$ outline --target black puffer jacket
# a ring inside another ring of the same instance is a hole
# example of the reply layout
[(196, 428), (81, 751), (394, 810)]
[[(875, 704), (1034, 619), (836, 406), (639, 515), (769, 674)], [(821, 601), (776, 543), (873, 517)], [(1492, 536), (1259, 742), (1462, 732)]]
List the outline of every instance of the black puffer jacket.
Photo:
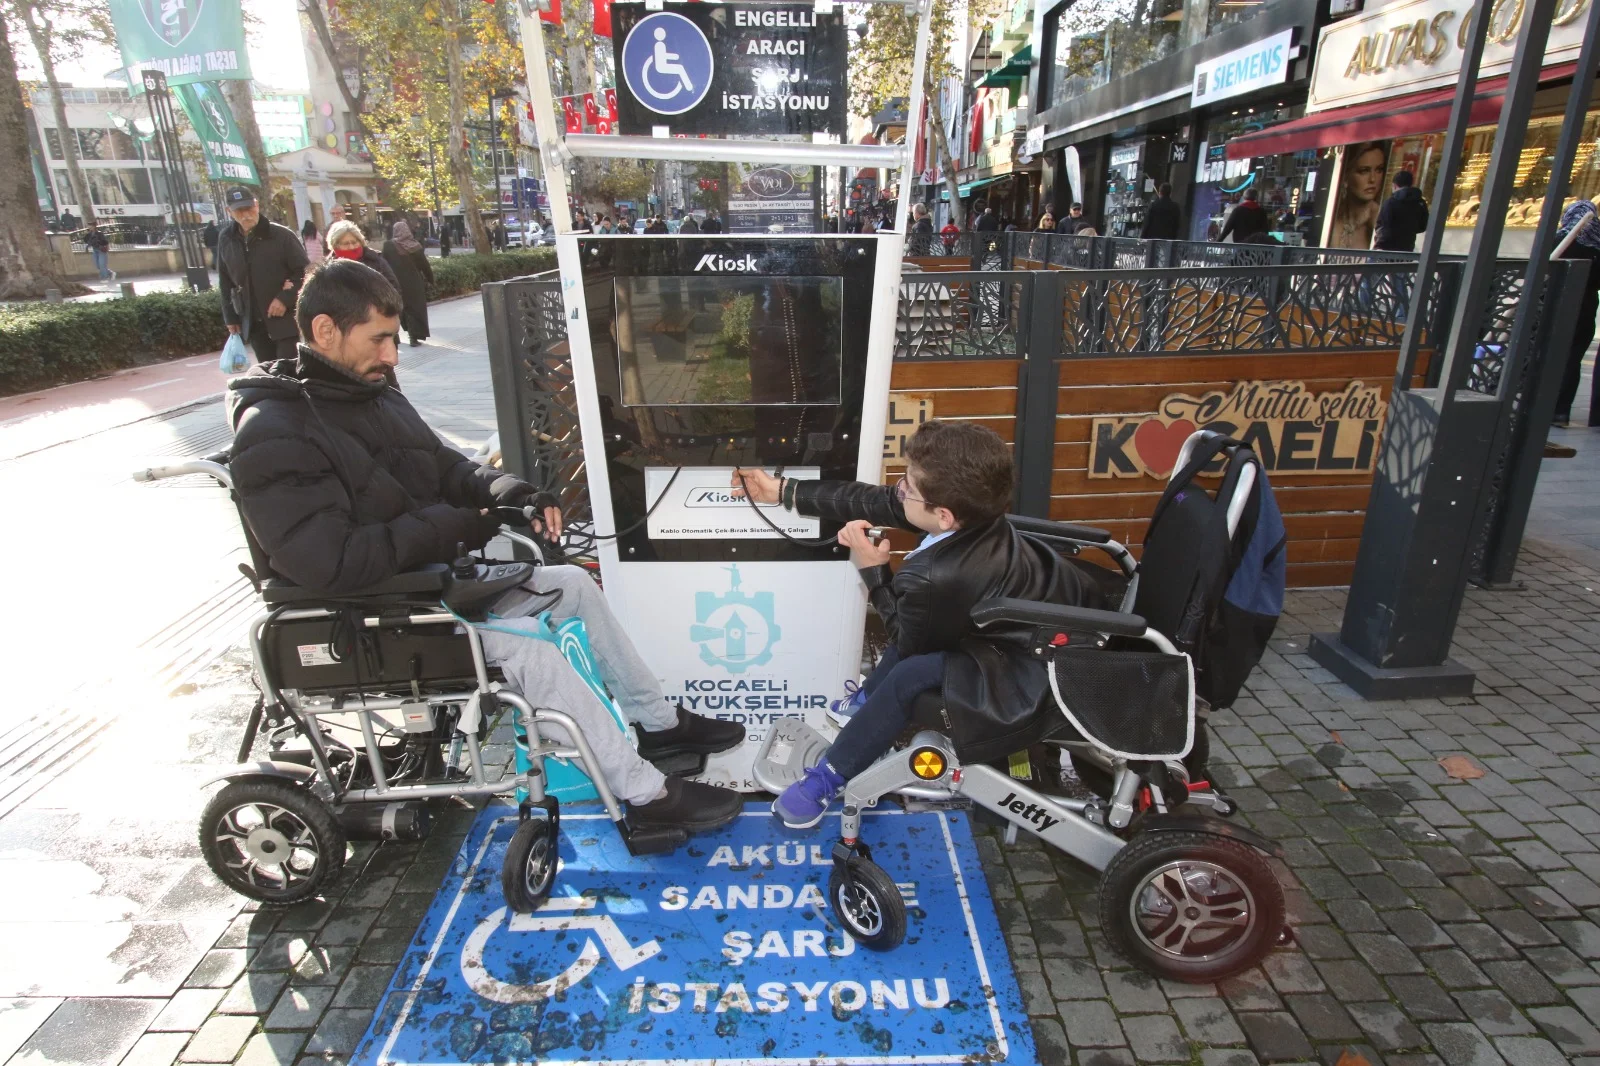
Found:
[(357, 590), (423, 564), (452, 561), (458, 542), (475, 549), (486, 543), (498, 525), (479, 511), (494, 506), (554, 503), (518, 478), (478, 464), (443, 443), (395, 388), (363, 381), (301, 345), (298, 357), (257, 366), (229, 384), (227, 406), (235, 437), (230, 467), (245, 518), (276, 574), (302, 586), (333, 594)]
[[(970, 619), (970, 609), (985, 598), (1006, 597), (1098, 608), (1109, 605), (1095, 567), (1065, 560), (1046, 544), (1016, 531), (1003, 516), (985, 525), (966, 528), (905, 560), (896, 573), (885, 566), (861, 570), (871, 602), (903, 656), (948, 651), (942, 691), (949, 733), (962, 760), (986, 763), (1027, 747), (1050, 719), (1039, 711), (1052, 701), (1044, 665), (1028, 653), (1029, 630), (991, 626), (979, 632)], [(806, 481), (796, 484), (795, 510), (839, 523), (861, 518), (878, 525), (912, 530), (893, 488), (841, 481)]]

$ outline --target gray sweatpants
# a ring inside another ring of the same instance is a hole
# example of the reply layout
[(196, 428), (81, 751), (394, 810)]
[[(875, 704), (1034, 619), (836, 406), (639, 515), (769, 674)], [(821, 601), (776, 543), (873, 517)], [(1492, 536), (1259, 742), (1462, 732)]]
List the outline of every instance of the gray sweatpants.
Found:
[[(566, 565), (540, 567), (532, 583), (539, 596), (518, 588), (495, 603), (496, 626), (533, 631), (538, 624), (528, 615), (550, 610), (553, 625), (575, 616), (582, 619), (603, 680), (626, 719), (654, 732), (677, 724), (677, 710), (667, 702), (653, 671), (643, 662), (592, 578), (580, 567)], [(525, 637), (486, 629), (481, 631), (486, 657), (500, 666), (534, 708), (544, 707), (568, 713), (578, 724), (598, 763), (597, 769), (618, 799), (640, 804), (654, 799), (663, 789), (664, 775), (635, 751), (607, 708), (603, 706), (553, 643), (530, 635)], [(540, 732), (558, 744), (574, 743), (563, 728), (543, 724)], [(560, 589), (561, 597), (552, 608), (547, 594)]]

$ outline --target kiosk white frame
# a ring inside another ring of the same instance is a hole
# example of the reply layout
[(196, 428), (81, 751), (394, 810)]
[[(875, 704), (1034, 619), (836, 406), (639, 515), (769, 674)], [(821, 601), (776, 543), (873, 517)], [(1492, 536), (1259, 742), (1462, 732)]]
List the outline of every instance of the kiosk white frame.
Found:
[[(521, 26), (529, 90), (556, 238), (557, 256), (595, 534), (602, 538), (596, 548), (608, 600), (648, 662), (662, 672), (662, 658), (652, 651), (669, 635), (652, 632), (660, 612), (644, 609), (642, 590), (631, 590), (615, 537), (617, 531), (578, 240), (682, 240), (677, 236), (609, 237), (573, 233), (567, 165), (579, 157), (894, 169), (899, 175), (893, 230), (853, 237), (878, 241), (871, 304), (866, 375), (855, 479), (875, 483), (882, 477), (882, 454), (908, 209), (905, 194), (911, 175), (916, 119), (921, 113), (932, 0), (865, 0), (871, 3), (894, 3), (918, 14), (908, 112), (913, 145), (865, 145), (749, 139), (687, 138), (570, 134), (558, 123), (541, 20), (532, 4), (524, 0)], [(806, 619), (808, 624), (831, 633), (839, 650), (832, 695), (843, 695), (842, 681), (856, 677), (865, 615), (865, 593), (846, 559), (764, 565), (831, 569), (821, 587), (840, 598), (837, 611)], [(757, 789), (749, 768), (764, 735), (753, 727), (745, 745), (713, 760), (704, 776), (710, 780), (748, 790)], [(717, 240), (818, 241), (824, 234), (760, 235), (721, 234)], [(657, 11), (688, 0), (644, 0), (646, 10)], [(811, 0), (819, 15), (836, 11), (835, 0)], [(675, 678), (661, 678), (670, 697), (676, 694)], [(816, 725), (821, 710), (804, 715)], [(707, 564), (651, 563), (656, 566)]]

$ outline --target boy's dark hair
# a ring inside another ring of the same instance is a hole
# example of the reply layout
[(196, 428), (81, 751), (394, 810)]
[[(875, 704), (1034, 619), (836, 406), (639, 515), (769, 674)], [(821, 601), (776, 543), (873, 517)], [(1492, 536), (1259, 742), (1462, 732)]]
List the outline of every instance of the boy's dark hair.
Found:
[(917, 488), (927, 507), (947, 507), (963, 527), (983, 525), (1007, 512), (1013, 493), (1013, 469), (1010, 447), (993, 430), (968, 422), (941, 421), (936, 419), (923, 424), (906, 443), (905, 457), (908, 464), (917, 467)]
[(1164, 197), (1170, 197), (1172, 193), (1172, 184), (1164, 182), (1159, 186), (1158, 193)]
[(347, 333), (356, 326), (366, 322), (374, 310), (384, 316), (399, 316), (402, 306), (400, 294), (378, 271), (356, 260), (334, 259), (315, 266), (307, 272), (296, 307), (296, 323), (303, 341), (308, 342), (312, 339), (311, 324), (320, 315), (328, 315), (341, 333)]
[(1400, 188), (1411, 187), (1414, 183), (1414, 177), (1411, 171), (1403, 169), (1396, 173), (1393, 179), (1393, 183), (1396, 187)]

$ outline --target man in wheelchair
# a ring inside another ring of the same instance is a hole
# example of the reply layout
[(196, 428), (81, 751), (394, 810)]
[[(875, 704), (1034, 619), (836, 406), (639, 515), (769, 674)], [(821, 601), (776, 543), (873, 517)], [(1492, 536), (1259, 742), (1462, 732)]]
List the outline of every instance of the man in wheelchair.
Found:
[[(888, 632), (889, 645), (876, 669), (834, 717), (849, 716), (827, 754), (775, 800), (773, 811), (792, 830), (816, 826), (847, 781), (875, 763), (911, 723), (917, 695), (942, 689), (944, 722), (934, 723), (966, 751), (982, 748), (998, 759), (1031, 743), (1037, 708), (1051, 699), (1044, 665), (1029, 652), (1027, 635), (990, 625), (980, 636), (969, 614), (979, 601), (1001, 597), (1101, 608), (1106, 597), (1087, 566), (1066, 560), (1043, 543), (1020, 535), (1004, 517), (1014, 489), (1010, 447), (993, 431), (971, 423), (932, 421), (921, 426), (906, 445), (907, 474), (894, 486), (778, 478), (755, 469), (736, 472), (733, 493), (846, 524), (840, 535)], [(927, 534), (895, 573), (889, 568), (890, 546), (867, 536), (872, 526), (889, 526)]]
[[(228, 409), (235, 436), (230, 466), (241, 511), (276, 575), (336, 598), (429, 563), (449, 563), (465, 549), (479, 549), (498, 533), (497, 507), (536, 508), (535, 528), (552, 540), (560, 534), (561, 518), (556, 499), (513, 476), (478, 464), (443, 443), (390, 381), (398, 359), (400, 296), (379, 273), (357, 261), (335, 260), (309, 272), (295, 313), (302, 341), (295, 357), (258, 366), (229, 384)], [(727, 824), (742, 810), (741, 796), (730, 790), (664, 775), (648, 760), (722, 752), (743, 741), (743, 725), (698, 717), (670, 704), (584, 569), (548, 565), (494, 603), (495, 629), (482, 632), (485, 652), (533, 703), (564, 712), (577, 722), (613, 794), (629, 804), (632, 824), (704, 830)], [(607, 687), (639, 732), (638, 752), (554, 643), (531, 637), (540, 624), (533, 616), (549, 610), (552, 621), (581, 617)], [(571, 744), (560, 725), (545, 726), (555, 741)]]

